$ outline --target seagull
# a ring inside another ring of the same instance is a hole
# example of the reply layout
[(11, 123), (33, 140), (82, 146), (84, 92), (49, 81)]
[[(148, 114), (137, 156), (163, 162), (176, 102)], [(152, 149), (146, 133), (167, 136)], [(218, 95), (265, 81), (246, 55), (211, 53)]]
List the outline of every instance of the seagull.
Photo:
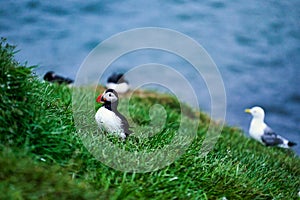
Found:
[(95, 119), (100, 129), (105, 130), (110, 133), (114, 134), (118, 136), (124, 140), (128, 135), (132, 133), (129, 129), (129, 124), (126, 118), (117, 110), (118, 102), (118, 95), (116, 91), (112, 89), (107, 89), (104, 93), (98, 96), (96, 102), (104, 104), (99, 108), (97, 112), (96, 111)]
[(54, 82), (60, 84), (72, 84), (74, 81), (72, 79), (63, 77), (56, 74), (54, 74), (56, 73), (52, 71), (48, 71), (44, 76), (43, 78), (44, 80), (49, 82), (54, 83)]
[(264, 122), (265, 113), (263, 109), (260, 107), (256, 106), (250, 109), (245, 109), (245, 113), (250, 113), (253, 117), (250, 124), (249, 133), (251, 137), (260, 142), (266, 146), (276, 146), (284, 148), (288, 148), (293, 146), (297, 144), (293, 142), (292, 142), (277, 134)]
[(125, 74), (119, 73), (113, 73), (112, 75), (108, 77), (107, 81), (106, 88), (110, 89), (114, 89), (116, 92), (121, 93), (126, 93), (129, 89), (129, 84), (127, 80), (125, 80), (124, 75)]

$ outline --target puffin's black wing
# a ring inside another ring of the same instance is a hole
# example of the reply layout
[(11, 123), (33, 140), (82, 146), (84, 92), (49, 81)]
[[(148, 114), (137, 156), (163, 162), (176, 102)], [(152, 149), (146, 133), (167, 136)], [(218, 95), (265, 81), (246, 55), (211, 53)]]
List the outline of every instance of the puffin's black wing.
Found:
[(132, 132), (133, 131), (129, 130), (130, 127), (128, 122), (125, 116), (124, 117), (121, 113), (120, 114), (117, 110), (116, 115), (121, 119), (122, 123), (122, 127), (126, 136), (130, 135)]
[(64, 77), (57, 75), (55, 78), (54, 82), (58, 82), (60, 84), (69, 84), (73, 83), (73, 80), (69, 78)]
[(266, 127), (264, 131), (264, 133), (261, 137), (263, 142), (264, 142), (266, 146), (273, 146), (281, 144), (283, 144), (283, 142), (282, 138), (275, 133), (270, 127)]

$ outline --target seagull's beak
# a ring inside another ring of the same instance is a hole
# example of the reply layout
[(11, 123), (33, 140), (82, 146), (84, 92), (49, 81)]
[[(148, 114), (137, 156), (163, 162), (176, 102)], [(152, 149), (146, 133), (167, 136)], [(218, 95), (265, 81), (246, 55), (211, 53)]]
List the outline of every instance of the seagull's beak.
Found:
[(247, 113), (251, 113), (251, 109), (245, 109), (246, 114)]
[(102, 96), (104, 96), (102, 94), (98, 96), (96, 100), (96, 102), (100, 103), (104, 103)]

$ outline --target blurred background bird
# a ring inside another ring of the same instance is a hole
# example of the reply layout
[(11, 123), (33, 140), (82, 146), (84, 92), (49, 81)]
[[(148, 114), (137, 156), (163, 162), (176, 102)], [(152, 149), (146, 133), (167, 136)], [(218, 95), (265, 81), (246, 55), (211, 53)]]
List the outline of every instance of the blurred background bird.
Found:
[(48, 71), (44, 76), (43, 78), (44, 80), (52, 83), (65, 84), (72, 84), (74, 81), (72, 79), (58, 75), (54, 72), (52, 71)]
[(116, 91), (118, 93), (126, 93), (129, 89), (130, 88), (129, 83), (126, 79), (125, 81), (124, 74), (122, 73), (113, 73), (112, 75), (108, 77), (106, 87), (108, 89), (112, 89)]

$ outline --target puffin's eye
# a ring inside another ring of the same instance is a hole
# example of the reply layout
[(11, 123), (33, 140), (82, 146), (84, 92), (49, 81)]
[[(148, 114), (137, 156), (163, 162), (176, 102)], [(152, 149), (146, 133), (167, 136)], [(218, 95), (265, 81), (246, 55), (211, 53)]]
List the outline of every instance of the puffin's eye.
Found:
[(110, 98), (112, 96), (110, 92), (109, 95)]

